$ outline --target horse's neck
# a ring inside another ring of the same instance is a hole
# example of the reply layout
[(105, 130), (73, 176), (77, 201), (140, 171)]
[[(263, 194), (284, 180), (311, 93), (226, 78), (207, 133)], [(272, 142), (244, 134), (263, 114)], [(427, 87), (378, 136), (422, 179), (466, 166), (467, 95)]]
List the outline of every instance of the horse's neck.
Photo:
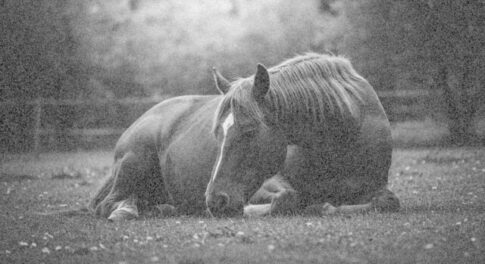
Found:
[(302, 146), (306, 144), (311, 141), (315, 137), (315, 133), (312, 132), (310, 128), (306, 127), (298, 126), (286, 125), (282, 133), (286, 137), (286, 141), (287, 141), (289, 145), (297, 145)]
[(296, 145), (307, 148), (312, 148), (331, 147), (334, 145), (346, 145), (352, 143), (356, 138), (360, 127), (358, 122), (353, 122), (349, 123), (340, 121), (342, 122), (332, 122), (318, 126), (310, 123), (290, 124), (289, 123), (278, 125), (282, 135), (284, 134), (289, 145)]

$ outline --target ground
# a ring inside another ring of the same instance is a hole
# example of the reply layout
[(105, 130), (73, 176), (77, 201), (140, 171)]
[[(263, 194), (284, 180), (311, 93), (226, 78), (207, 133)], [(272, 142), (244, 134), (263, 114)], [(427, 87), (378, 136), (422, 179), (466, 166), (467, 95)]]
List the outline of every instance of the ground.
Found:
[(318, 217), (270, 217), (259, 219), (247, 219), (243, 218), (223, 219), (184, 217), (161, 219), (144, 219), (119, 223), (112, 223), (86, 215), (69, 216), (41, 215), (37, 213), (79, 207), (86, 204), (109, 169), (113, 157), (110, 151), (82, 151), (66, 153), (43, 153), (37, 158), (31, 154), (3, 155), (0, 173), (0, 263), (286, 263), (485, 263), (485, 149), (477, 147), (427, 147), (423, 148), (396, 148), (393, 154), (393, 163), (390, 175), (390, 187), (401, 199), (402, 208), (400, 212), (383, 214), (375, 213)]

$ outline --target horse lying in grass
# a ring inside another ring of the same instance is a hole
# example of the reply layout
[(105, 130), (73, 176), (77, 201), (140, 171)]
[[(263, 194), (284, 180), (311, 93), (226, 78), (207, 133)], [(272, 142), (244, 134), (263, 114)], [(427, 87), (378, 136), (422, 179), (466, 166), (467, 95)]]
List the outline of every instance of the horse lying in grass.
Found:
[(214, 69), (214, 78), (221, 95), (176, 97), (158, 104), (144, 114), (125, 131), (116, 145), (112, 173), (90, 203), (90, 208), (99, 216), (114, 220), (135, 218), (142, 214), (154, 212), (170, 215), (175, 211), (182, 214), (198, 214), (206, 211), (215, 216), (294, 214), (306, 213), (317, 214), (373, 210), (394, 211), (399, 209), (399, 200), (387, 187), (392, 151), (389, 121), (375, 92), (369, 83), (355, 71), (348, 60), (338, 56), (323, 54), (307, 54), (286, 61), (268, 70), (260, 63), (254, 76), (230, 82)]

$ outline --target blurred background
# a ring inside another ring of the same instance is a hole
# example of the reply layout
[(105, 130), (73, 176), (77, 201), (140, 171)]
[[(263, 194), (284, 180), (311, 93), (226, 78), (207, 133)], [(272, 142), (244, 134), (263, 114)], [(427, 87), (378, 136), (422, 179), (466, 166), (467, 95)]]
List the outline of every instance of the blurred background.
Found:
[(229, 80), (254, 74), (256, 63), (272, 66), (288, 58), (311, 51), (318, 52), (330, 51), (347, 57), (378, 92), (393, 124), (395, 142), (414, 135), (410, 141), (425, 144), (482, 144), (485, 131), (485, 91), (484, 87), (485, 59), (485, 0), (435, 0), (394, 1), (390, 0), (312, 0), (300, 1), (278, 0), (194, 0), (190, 1), (162, 0), (1, 0), (0, 5), (0, 152), (67, 150), (96, 147), (112, 147), (122, 131), (151, 106), (165, 98), (185, 94), (216, 94), (210, 70), (215, 65)]

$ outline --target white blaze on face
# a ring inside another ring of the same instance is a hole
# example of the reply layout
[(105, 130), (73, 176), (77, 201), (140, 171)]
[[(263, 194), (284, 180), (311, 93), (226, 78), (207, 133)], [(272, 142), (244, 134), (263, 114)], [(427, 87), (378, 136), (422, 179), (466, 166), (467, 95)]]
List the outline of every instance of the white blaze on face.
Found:
[(214, 172), (207, 187), (206, 193), (206, 197), (212, 192), (213, 184), (215, 180), (217, 174), (218, 174), (224, 153), (223, 152), (227, 136), (228, 131), (234, 124), (234, 117), (232, 113), (229, 113), (225, 120), (222, 122), (223, 138), (220, 151)]
[(222, 124), (224, 138), (224, 140), (226, 136), (229, 128), (234, 125), (234, 117), (232, 113), (230, 113), (226, 118)]

